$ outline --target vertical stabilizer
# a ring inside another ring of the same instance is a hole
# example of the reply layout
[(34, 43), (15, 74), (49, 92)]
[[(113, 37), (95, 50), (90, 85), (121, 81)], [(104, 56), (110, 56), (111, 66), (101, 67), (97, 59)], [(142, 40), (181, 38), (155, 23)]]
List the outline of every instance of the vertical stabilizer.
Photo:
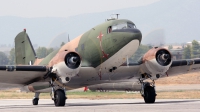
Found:
[(32, 65), (34, 62), (36, 58), (36, 54), (33, 47), (28, 35), (26, 32), (26, 29), (23, 29), (25, 30), (21, 32), (16, 36), (15, 41), (15, 51), (16, 61), (16, 65)]

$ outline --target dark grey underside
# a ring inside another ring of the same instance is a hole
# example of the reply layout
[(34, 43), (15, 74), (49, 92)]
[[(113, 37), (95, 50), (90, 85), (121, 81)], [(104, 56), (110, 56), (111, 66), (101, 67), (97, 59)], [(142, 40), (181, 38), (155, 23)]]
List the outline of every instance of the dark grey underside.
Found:
[[(101, 78), (95, 68), (91, 67), (81, 67), (80, 71), (78, 75), (72, 78), (70, 82), (65, 85), (72, 87), (72, 89), (74, 89), (85, 86), (103, 83), (121, 82), (130, 81), (139, 81), (137, 80), (140, 76), (139, 72), (140, 66), (139, 64), (131, 64), (130, 62), (129, 66), (125, 66), (127, 65), (125, 64), (120, 67), (113, 73), (102, 73)], [(44, 66), (11, 66), (13, 67), (7, 66), (0, 66), (0, 83), (16, 84), (21, 85), (28, 85), (35, 82), (43, 81), (43, 77), (47, 72), (47, 68)], [(196, 59), (192, 60), (183, 60), (175, 61), (173, 62), (171, 67), (170, 68), (167, 72), (169, 76), (179, 75), (184, 73), (191, 72), (199, 71), (200, 69), (200, 59)]]

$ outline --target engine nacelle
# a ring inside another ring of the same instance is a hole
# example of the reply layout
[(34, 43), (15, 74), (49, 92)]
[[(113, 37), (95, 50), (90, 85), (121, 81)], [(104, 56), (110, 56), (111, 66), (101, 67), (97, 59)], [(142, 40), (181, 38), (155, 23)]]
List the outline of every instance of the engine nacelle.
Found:
[(168, 70), (172, 63), (172, 56), (171, 54), (167, 49), (163, 48), (159, 48), (155, 47), (155, 48), (150, 49), (143, 57), (141, 61), (142, 61), (141, 70), (139, 70), (143, 73), (152, 74), (150, 75), (162, 74), (166, 73), (167, 69)]
[(66, 83), (70, 81), (71, 77), (73, 77), (79, 73), (81, 62), (81, 58), (78, 53), (74, 52), (65, 51), (62, 51), (58, 52), (56, 56), (51, 60), (49, 66), (53, 67), (52, 72), (57, 74), (61, 79), (63, 83)]

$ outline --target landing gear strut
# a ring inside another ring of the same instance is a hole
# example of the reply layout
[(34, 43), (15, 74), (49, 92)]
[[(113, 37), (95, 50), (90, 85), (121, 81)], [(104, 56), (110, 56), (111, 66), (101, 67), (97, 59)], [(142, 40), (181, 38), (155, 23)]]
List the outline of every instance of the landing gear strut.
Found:
[(152, 83), (147, 82), (143, 82), (143, 80), (140, 80), (140, 81), (142, 85), (141, 91), (140, 92), (142, 96), (144, 99), (145, 103), (155, 103), (156, 95), (155, 87), (155, 83), (153, 79), (152, 82)]
[(41, 93), (35, 93), (35, 95), (32, 101), (33, 105), (38, 105), (39, 98), (39, 94)]
[(65, 88), (58, 85), (56, 86), (54, 83), (56, 80), (55, 81), (51, 80), (50, 84), (52, 88), (52, 92), (50, 94), (51, 97), (54, 102), (55, 106), (65, 106), (65, 103), (67, 98), (66, 97)]

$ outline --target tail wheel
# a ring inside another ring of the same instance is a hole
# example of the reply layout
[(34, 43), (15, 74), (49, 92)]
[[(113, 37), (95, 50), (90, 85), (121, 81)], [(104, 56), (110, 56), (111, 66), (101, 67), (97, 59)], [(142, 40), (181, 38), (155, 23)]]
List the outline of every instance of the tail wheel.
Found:
[(156, 93), (154, 87), (150, 86), (146, 86), (148, 87), (145, 87), (144, 92), (144, 99), (145, 103), (155, 103), (156, 95)]
[(55, 98), (54, 101), (55, 106), (65, 106), (66, 96), (65, 97), (65, 92), (63, 90), (59, 89), (55, 91), (54, 98)]

